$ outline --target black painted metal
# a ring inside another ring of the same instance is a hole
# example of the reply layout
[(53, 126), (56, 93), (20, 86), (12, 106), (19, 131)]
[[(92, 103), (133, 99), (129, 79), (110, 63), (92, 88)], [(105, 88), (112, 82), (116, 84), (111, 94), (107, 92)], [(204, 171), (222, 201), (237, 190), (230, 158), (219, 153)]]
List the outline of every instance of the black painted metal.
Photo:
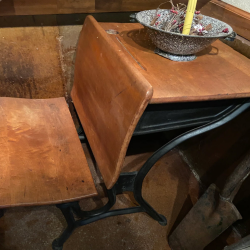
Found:
[(193, 137), (212, 130), (221, 126), (225, 124), (233, 119), (250, 107), (250, 102), (241, 105), (237, 105), (232, 111), (231, 109), (229, 113), (225, 114), (220, 118), (206, 125), (197, 128), (187, 132), (177, 137), (166, 144), (154, 153), (147, 161), (142, 167), (138, 173), (135, 180), (134, 193), (135, 198), (138, 203), (142, 206), (151, 217), (157, 220), (158, 216), (159, 216), (151, 206), (143, 199), (142, 194), (142, 187), (143, 181), (146, 176), (155, 163), (163, 156), (181, 143)]
[(74, 110), (74, 112), (79, 123), (79, 127), (77, 129), (78, 136), (81, 142), (85, 142), (86, 141), (86, 137), (84, 131), (84, 130), (81, 123), (80, 124), (80, 120), (74, 105), (73, 104)]
[[(112, 189), (107, 190), (108, 202), (102, 208), (91, 211), (82, 211), (80, 207), (78, 202), (75, 202), (56, 205), (62, 212), (67, 222), (68, 226), (62, 234), (58, 239), (54, 240), (52, 246), (54, 250), (61, 250), (65, 241), (67, 240), (74, 230), (78, 227), (92, 223), (96, 221), (110, 217), (119, 215), (136, 213), (141, 212), (148, 212), (141, 206), (137, 206), (123, 209), (111, 210), (116, 201), (116, 196), (121, 193), (130, 191), (135, 193), (134, 186), (134, 181), (137, 175), (137, 172), (130, 173), (122, 173), (119, 178), (117, 182)], [(159, 216), (152, 217), (157, 220), (162, 225), (166, 225), (167, 223), (166, 219), (163, 215), (159, 215), (155, 210), (152, 211)], [(75, 221), (74, 214), (81, 219)]]
[(136, 176), (138, 172), (133, 172), (129, 173), (121, 173), (119, 178), (115, 185), (116, 194), (121, 194), (128, 191), (133, 192), (134, 190), (134, 181)]
[(80, 140), (81, 142), (82, 140), (82, 142), (86, 140), (86, 137), (82, 126), (80, 123), (80, 125), (77, 129), (78, 136)]
[(72, 207), (73, 211), (75, 212), (78, 217), (82, 218), (98, 216), (98, 215), (103, 214), (109, 211), (114, 205), (116, 201), (116, 193), (114, 188), (107, 190), (108, 201), (107, 204), (102, 207), (101, 208), (90, 211), (82, 211), (80, 207), (78, 202), (74, 203), (74, 204)]
[[(222, 112), (220, 112), (219, 118), (214, 121), (207, 124), (191, 130), (177, 137), (166, 144), (154, 153), (146, 162), (138, 172), (128, 173), (122, 173), (113, 188), (107, 191), (109, 200), (107, 204), (101, 208), (93, 211), (82, 211), (78, 203), (75, 202), (56, 206), (61, 209), (68, 224), (68, 226), (61, 236), (53, 242), (52, 246), (54, 250), (61, 250), (64, 243), (75, 229), (78, 227), (92, 223), (99, 220), (113, 216), (141, 212), (145, 212), (162, 225), (166, 225), (167, 221), (165, 217), (159, 214), (142, 197), (142, 188), (143, 180), (154, 165), (160, 158), (181, 143), (191, 138), (221, 126), (230, 121), (250, 107), (250, 99), (246, 103), (233, 105)], [(139, 206), (124, 209), (114, 210), (110, 210), (115, 203), (116, 199), (116, 195), (124, 192), (129, 191), (133, 192), (135, 198), (139, 205)], [(74, 218), (73, 213), (82, 218), (76, 221)]]
[(62, 212), (66, 220), (68, 225), (67, 227), (59, 238), (53, 241), (52, 246), (53, 249), (56, 250), (61, 250), (63, 247), (64, 242), (68, 239), (73, 232), (76, 227), (75, 226), (75, 222), (74, 215), (73, 215), (71, 206), (68, 203), (65, 207), (65, 205), (60, 206), (60, 205), (57, 206)]
[(238, 105), (243, 103), (246, 100), (242, 99), (235, 99), (231, 100), (226, 100), (212, 101), (200, 102), (178, 103), (155, 104), (151, 104), (147, 107), (138, 123), (136, 128), (133, 135), (138, 135), (171, 130), (183, 128), (194, 127), (200, 126), (208, 123), (218, 118), (232, 110)]

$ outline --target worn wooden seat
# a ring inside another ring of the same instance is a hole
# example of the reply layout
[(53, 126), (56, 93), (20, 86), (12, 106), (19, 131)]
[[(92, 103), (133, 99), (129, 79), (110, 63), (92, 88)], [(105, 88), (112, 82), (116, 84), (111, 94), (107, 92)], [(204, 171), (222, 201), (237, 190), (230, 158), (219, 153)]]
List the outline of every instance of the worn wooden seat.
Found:
[(65, 100), (64, 98), (36, 100), (0, 97), (0, 143), (1, 147), (0, 156), (0, 208), (31, 205), (56, 204), (78, 200), (82, 198), (93, 196), (97, 194), (93, 180), (80, 142)]

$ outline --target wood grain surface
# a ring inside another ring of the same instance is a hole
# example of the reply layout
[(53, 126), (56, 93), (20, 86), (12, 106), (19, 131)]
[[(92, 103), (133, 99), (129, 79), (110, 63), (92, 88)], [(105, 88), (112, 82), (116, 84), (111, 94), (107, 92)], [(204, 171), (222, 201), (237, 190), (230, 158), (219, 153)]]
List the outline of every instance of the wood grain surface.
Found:
[[(153, 9), (157, 8), (160, 4), (165, 2), (162, 0), (4, 0), (0, 2), (0, 15), (26, 15), (49, 14), (83, 13), (106, 12), (118, 12), (135, 11), (139, 11), (149, 9)], [(198, 2), (197, 9), (199, 9), (210, 1), (208, 0), (199, 0)], [(187, 0), (172, 0), (176, 4), (180, 2), (185, 3), (189, 2)], [(171, 8), (170, 2), (162, 6), (164, 8)]]
[(174, 62), (164, 58), (154, 53), (155, 46), (151, 42), (141, 24), (101, 23), (103, 30), (113, 29), (120, 33), (116, 35), (108, 35), (116, 46), (125, 51), (124, 54), (134, 67), (134, 70), (140, 72), (144, 77), (153, 87), (153, 96), (150, 102), (155, 103), (198, 101), (214, 100), (234, 98), (250, 97), (250, 60), (218, 40), (205, 50), (199, 53), (197, 59), (191, 62)]
[(28, 99), (10, 98), (0, 97), (0, 143), (1, 147), (0, 156), (1, 160), (0, 167), (0, 208), (19, 206), (54, 204), (73, 201), (79, 199), (96, 195), (96, 189), (82, 148), (65, 100), (64, 98), (34, 100)]
[(128, 145), (136, 125), (143, 112), (152, 96), (152, 87), (139, 71), (135, 70), (133, 65), (130, 60), (126, 55), (126, 51), (113, 41), (92, 16), (87, 16), (79, 39), (76, 58), (74, 83), (71, 95), (91, 148), (98, 166), (100, 170), (107, 188), (111, 188), (117, 180), (121, 170)]
[[(54, 14), (57, 10), (57, 0), (12, 0), (13, 2), (14, 7), (15, 11), (15, 15), (21, 15), (27, 13), (33, 13), (33, 15), (48, 14)], [(1, 1), (4, 2), (8, 2), (6, 1)]]
[(204, 15), (208, 15), (212, 17), (216, 18), (225, 22), (232, 26), (235, 32), (241, 36), (249, 40), (250, 40), (250, 13), (247, 12), (236, 7), (226, 3), (219, 0), (212, 0), (201, 9), (201, 10)]
[(59, 32), (57, 27), (45, 27), (27, 27), (1, 28), (0, 43), (0, 97), (12, 97), (38, 99), (61, 97), (65, 95), (64, 81), (63, 72), (60, 59), (61, 55), (60, 46), (57, 37), (59, 37)]

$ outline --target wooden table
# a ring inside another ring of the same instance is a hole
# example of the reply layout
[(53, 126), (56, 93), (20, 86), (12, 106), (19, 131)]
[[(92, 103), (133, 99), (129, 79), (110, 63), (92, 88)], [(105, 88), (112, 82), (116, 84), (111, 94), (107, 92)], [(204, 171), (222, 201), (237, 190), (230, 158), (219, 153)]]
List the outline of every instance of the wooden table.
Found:
[(151, 42), (145, 30), (141, 24), (104, 23), (100, 23), (101, 27), (106, 31), (110, 30), (117, 31), (118, 34), (110, 34), (109, 36), (120, 49), (131, 63), (142, 75), (145, 81), (149, 82), (153, 88), (153, 95), (133, 134), (142, 134), (162, 131), (179, 128), (202, 125), (215, 119), (229, 111), (234, 105), (238, 104), (245, 98), (250, 97), (250, 60), (218, 40), (205, 50), (198, 53), (197, 59), (191, 62), (174, 62), (164, 58), (154, 53), (155, 46)]
[(166, 59), (154, 53), (155, 46), (151, 42), (145, 30), (141, 24), (100, 23), (101, 27), (106, 30), (112, 29), (117, 30), (119, 34), (110, 36), (115, 44), (122, 50), (126, 50), (126, 55), (134, 66), (145, 78), (153, 87), (153, 96), (150, 102), (151, 104), (161, 103), (216, 100), (238, 98), (250, 96), (250, 60), (218, 40), (209, 47), (198, 54), (196, 60), (189, 62), (175, 62)]

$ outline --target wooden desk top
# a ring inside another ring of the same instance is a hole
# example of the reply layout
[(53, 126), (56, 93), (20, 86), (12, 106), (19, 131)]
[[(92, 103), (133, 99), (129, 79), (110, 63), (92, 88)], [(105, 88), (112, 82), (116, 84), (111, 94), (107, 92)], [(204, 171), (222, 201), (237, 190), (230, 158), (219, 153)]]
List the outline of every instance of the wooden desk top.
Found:
[(114, 29), (120, 33), (115, 35), (111, 34), (109, 36), (120, 48), (117, 53), (122, 53), (122, 56), (126, 56), (141, 74), (145, 81), (149, 82), (153, 88), (153, 96), (150, 103), (160, 103), (213, 100), (250, 97), (250, 60), (218, 40), (205, 50), (199, 53), (197, 59), (191, 62), (174, 62), (153, 53), (154, 47), (147, 35), (142, 25), (133, 23), (129, 24), (113, 23), (99, 23), (104, 30)]

